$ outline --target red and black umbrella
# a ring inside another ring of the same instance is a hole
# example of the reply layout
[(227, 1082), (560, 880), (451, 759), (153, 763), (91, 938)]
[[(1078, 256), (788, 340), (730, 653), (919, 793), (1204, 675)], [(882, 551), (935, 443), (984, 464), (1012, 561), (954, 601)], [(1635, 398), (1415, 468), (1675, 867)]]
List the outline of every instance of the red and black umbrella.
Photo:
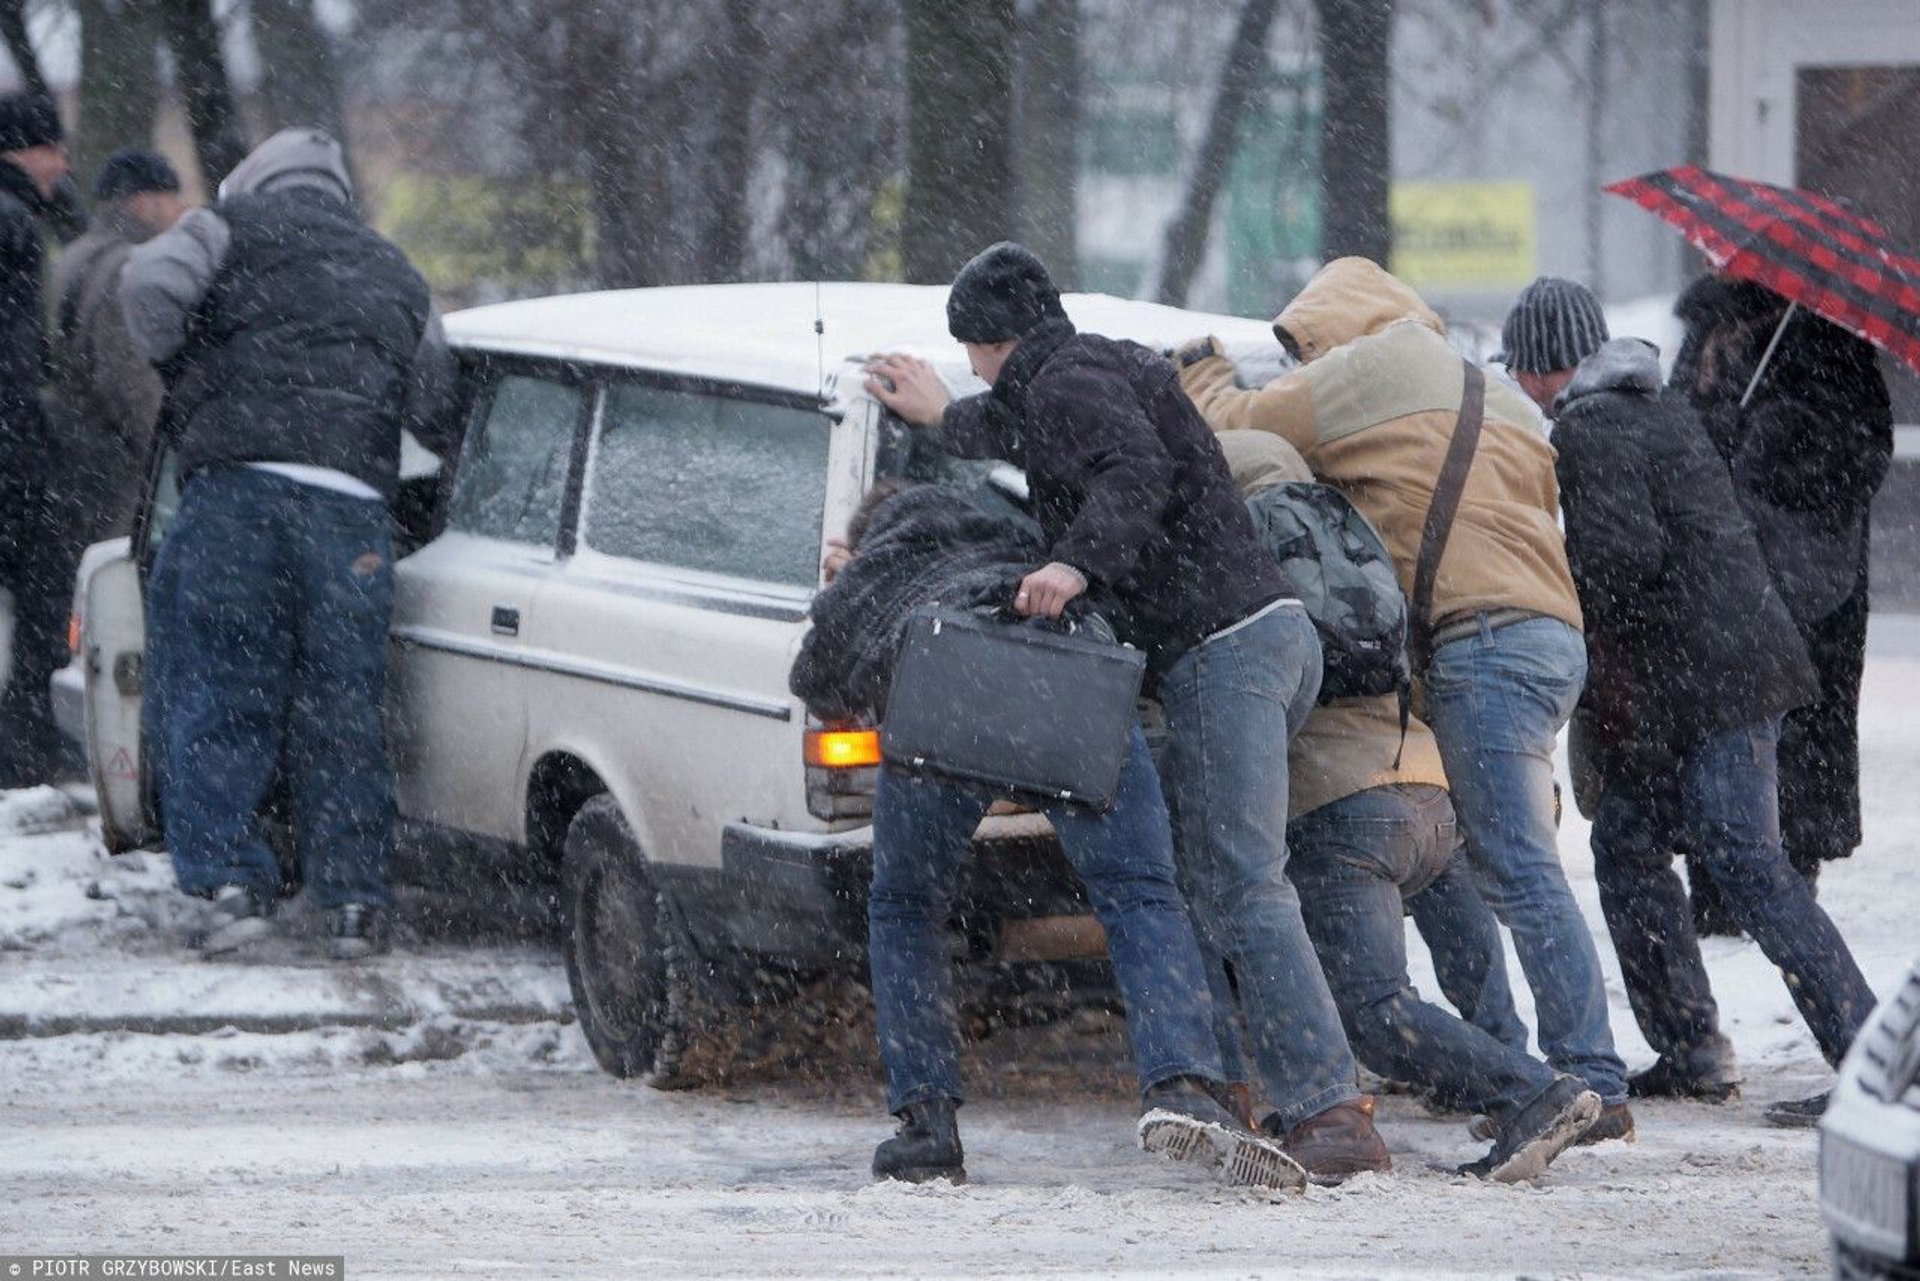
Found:
[(1725, 176), (1693, 165), (1651, 173), (1612, 184), (1604, 190), (1632, 199), (1674, 226), (1722, 272), (1761, 284), (1792, 302), (1746, 392), (1750, 396), (1794, 310), (1801, 305), (1869, 341), (1920, 372), (1920, 260), (1899, 248), (1881, 225), (1831, 199), (1807, 191)]

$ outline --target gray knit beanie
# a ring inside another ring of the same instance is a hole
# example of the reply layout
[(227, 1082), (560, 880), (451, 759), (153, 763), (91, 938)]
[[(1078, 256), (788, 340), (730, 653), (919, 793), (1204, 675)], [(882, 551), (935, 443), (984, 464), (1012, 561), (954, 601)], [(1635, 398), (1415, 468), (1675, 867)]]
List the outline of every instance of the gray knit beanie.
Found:
[(1525, 288), (1508, 314), (1502, 328), (1503, 351), (1493, 358), (1515, 372), (1545, 374), (1574, 368), (1610, 339), (1608, 327), (1599, 300), (1587, 286), (1563, 278), (1542, 276)]

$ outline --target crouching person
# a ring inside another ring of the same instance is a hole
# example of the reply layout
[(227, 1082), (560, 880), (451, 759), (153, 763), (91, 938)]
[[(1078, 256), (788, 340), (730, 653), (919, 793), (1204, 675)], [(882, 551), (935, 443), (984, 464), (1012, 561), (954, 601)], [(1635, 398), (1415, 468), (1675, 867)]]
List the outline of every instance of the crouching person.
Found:
[[(1059, 805), (1046, 812), (1105, 929), (1112, 966), (1125, 1002), (1143, 1109), (1137, 1137), (1147, 1150), (1212, 1168), (1233, 1185), (1303, 1187), (1304, 1173), (1273, 1143), (1239, 1127), (1217, 1099), (1224, 1093), (1199, 947), (1176, 884), (1167, 809), (1140, 730), (1134, 728), (1113, 810), (1097, 815)], [(889, 1081), (889, 1109), (902, 1120), (899, 1133), (879, 1146), (872, 1166), (876, 1178), (915, 1181), (966, 1178), (955, 1114), (964, 1096), (948, 927), (960, 870), (990, 800), (986, 795), (881, 767), (874, 802), (869, 954), (879, 1042)], [(829, 722), (868, 717), (884, 708), (901, 636), (913, 608), (935, 601), (949, 607), (1004, 605), (1044, 550), (1032, 533), (1008, 518), (987, 513), (962, 495), (933, 485), (879, 494), (827, 561), (831, 582), (812, 605), (813, 624), (791, 673), (791, 686), (814, 714)]]
[[(1408, 977), (1402, 906), (1425, 895), (1477, 910), (1461, 925), (1492, 934), (1492, 913), (1473, 890), (1434, 734), (1415, 717), (1402, 724), (1397, 698), (1387, 695), (1339, 698), (1314, 708), (1290, 748), (1289, 874), (1300, 893), (1303, 916), (1357, 1057), (1376, 1073), (1418, 1085), (1449, 1105), (1485, 1113), (1493, 1125), (1494, 1148), (1464, 1170), (1505, 1183), (1538, 1177), (1566, 1147), (1581, 1139), (1601, 1112), (1601, 1099), (1578, 1077), (1556, 1073), (1544, 1063), (1420, 997)], [(1313, 481), (1297, 451), (1270, 433), (1242, 432), (1221, 440), (1236, 481), (1249, 498), (1279, 484)], [(1283, 524), (1310, 518), (1296, 504)]]

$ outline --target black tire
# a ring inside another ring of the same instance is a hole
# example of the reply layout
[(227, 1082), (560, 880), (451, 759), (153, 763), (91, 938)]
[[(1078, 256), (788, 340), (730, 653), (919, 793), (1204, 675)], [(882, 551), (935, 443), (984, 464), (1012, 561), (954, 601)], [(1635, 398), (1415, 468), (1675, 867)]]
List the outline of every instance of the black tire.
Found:
[(562, 893), (565, 916), (565, 961), (577, 1015), (595, 1058), (607, 1072), (665, 1090), (699, 1084), (679, 1067), (693, 994), (686, 979), (683, 953), (666, 905), (648, 873), (646, 860), (628, 823), (611, 796), (603, 794), (590, 799), (570, 822), (564, 842)]

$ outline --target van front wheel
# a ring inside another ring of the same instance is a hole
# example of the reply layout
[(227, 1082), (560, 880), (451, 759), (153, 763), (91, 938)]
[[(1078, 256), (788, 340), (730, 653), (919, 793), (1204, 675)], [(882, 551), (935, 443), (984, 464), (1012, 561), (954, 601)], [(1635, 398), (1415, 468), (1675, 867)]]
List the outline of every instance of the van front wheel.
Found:
[(584, 1035), (601, 1067), (614, 1075), (668, 1090), (697, 1084), (679, 1069), (692, 998), (681, 947), (632, 829), (610, 794), (589, 799), (570, 823), (564, 843), (562, 887), (566, 924), (565, 961), (574, 1002)]

